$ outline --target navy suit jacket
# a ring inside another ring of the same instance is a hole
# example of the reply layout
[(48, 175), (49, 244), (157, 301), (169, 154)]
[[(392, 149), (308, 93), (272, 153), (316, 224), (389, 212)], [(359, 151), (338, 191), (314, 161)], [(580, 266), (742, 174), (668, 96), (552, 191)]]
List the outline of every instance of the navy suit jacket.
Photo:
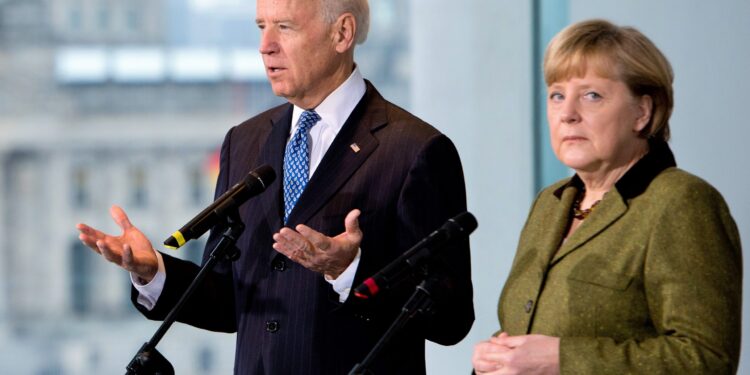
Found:
[[(178, 320), (204, 329), (237, 333), (235, 374), (347, 374), (356, 363), (361, 361), (389, 326), (412, 291), (415, 283), (408, 283), (364, 302), (351, 295), (343, 305), (323, 276), (292, 262), (272, 248), (272, 235), (282, 227), (283, 198), (282, 193), (283, 154), (291, 126), (292, 105), (285, 104), (269, 110), (231, 129), (224, 140), (216, 196), (221, 194), (259, 165), (268, 164), (280, 175), (264, 192), (240, 207), (240, 216), (247, 227), (237, 244), (242, 256), (234, 263), (220, 262), (188, 303)], [(457, 151), (450, 140), (431, 126), (386, 100), (367, 81), (367, 90), (320, 163), (292, 212), (287, 227), (303, 223), (327, 235), (336, 235), (344, 231), (344, 216), (355, 207), (361, 210), (360, 224), (364, 234), (361, 258), (354, 281), (354, 286), (375, 273), (451, 217), (466, 210), (464, 179)], [(415, 319), (378, 355), (372, 368), (375, 374), (424, 374), (424, 338), (445, 345), (455, 344), (467, 334), (474, 320), (468, 239), (442, 251), (438, 268), (445, 276), (436, 293), (435, 313)], [(164, 255), (167, 276), (165, 287), (155, 307), (150, 312), (135, 304), (149, 319), (163, 319), (198, 271), (195, 264)], [(220, 236), (220, 231), (213, 230), (208, 240), (204, 262)]]

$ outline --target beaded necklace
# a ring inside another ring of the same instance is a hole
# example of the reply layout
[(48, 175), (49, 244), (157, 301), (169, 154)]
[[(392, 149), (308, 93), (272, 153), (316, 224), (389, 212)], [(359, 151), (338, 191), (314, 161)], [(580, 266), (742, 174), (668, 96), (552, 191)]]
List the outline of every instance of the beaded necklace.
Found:
[(596, 201), (588, 208), (582, 210), (580, 207), (583, 195), (584, 195), (584, 191), (581, 192), (576, 199), (573, 204), (572, 209), (572, 213), (574, 218), (580, 220), (585, 220), (591, 213), (594, 209), (601, 201), (601, 199)]

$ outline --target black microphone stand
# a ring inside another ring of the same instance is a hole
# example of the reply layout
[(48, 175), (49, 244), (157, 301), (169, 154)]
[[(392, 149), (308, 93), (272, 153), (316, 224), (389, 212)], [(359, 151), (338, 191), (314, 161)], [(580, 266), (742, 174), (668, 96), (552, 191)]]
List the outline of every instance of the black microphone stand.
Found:
[(425, 266), (425, 277), (419, 285), (417, 285), (414, 292), (402, 308), (400, 313), (393, 323), (368, 354), (361, 363), (357, 363), (347, 375), (365, 375), (372, 374), (368, 369), (374, 359), (379, 353), (391, 340), (395, 334), (407, 324), (411, 319), (420, 314), (425, 314), (429, 311), (433, 304), (432, 294), (434, 288), (438, 283), (438, 278), (433, 275), (429, 275)]
[(156, 350), (156, 346), (176, 320), (177, 316), (203, 279), (219, 260), (225, 260), (234, 261), (238, 259), (240, 254), (235, 244), (245, 227), (239, 217), (239, 213), (236, 208), (225, 217), (225, 221), (222, 225), (225, 229), (220, 240), (213, 249), (208, 259), (177, 303), (172, 309), (156, 332), (148, 342), (144, 343), (137, 353), (126, 367), (126, 375), (174, 375), (174, 370), (170, 362), (160, 353)]

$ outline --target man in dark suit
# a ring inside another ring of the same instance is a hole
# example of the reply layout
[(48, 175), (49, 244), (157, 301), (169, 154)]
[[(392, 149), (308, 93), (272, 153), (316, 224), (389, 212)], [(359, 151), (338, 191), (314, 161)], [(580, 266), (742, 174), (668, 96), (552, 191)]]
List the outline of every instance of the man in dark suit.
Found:
[[(259, 165), (266, 164), (283, 174), (261, 195), (240, 206), (240, 216), (247, 227), (237, 243), (241, 256), (237, 262), (220, 263), (191, 298), (178, 320), (204, 329), (238, 333), (235, 363), (235, 374), (345, 374), (363, 358), (385, 332), (414, 288), (414, 282), (364, 302), (350, 295), (351, 288), (378, 271), (449, 218), (466, 210), (465, 191), (459, 155), (449, 139), (427, 124), (384, 99), (360, 74), (353, 59), (354, 44), (365, 41), (369, 20), (367, 0), (258, 0), (256, 21), (261, 31), (260, 50), (273, 91), (290, 102), (269, 110), (231, 129), (224, 140), (216, 192), (217, 197)], [(372, 369), (377, 374), (424, 374), (424, 339), (447, 345), (458, 343), (468, 332), (474, 319), (467, 240), (447, 250), (434, 267), (444, 276), (435, 296), (434, 312), (411, 322), (376, 359)], [(111, 214), (124, 233), (115, 237), (79, 223), (81, 241), (132, 274), (136, 307), (150, 319), (163, 319), (196, 274), (199, 266), (154, 251), (148, 239), (134, 227), (120, 208), (115, 206)], [(215, 229), (209, 237), (205, 259), (222, 234)]]

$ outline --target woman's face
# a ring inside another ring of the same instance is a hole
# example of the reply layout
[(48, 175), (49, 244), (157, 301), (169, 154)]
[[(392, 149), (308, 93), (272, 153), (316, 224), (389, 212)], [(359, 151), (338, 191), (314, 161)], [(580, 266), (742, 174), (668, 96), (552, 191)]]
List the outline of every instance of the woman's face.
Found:
[(639, 132), (646, 126), (651, 114), (651, 98), (647, 96), (638, 98), (633, 96), (628, 88), (623, 82), (601, 77), (589, 69), (583, 77), (572, 77), (564, 81), (556, 82), (548, 86), (547, 112), (550, 129), (551, 144), (555, 154), (562, 163), (578, 172), (603, 173), (627, 165), (641, 156), (647, 144), (646, 140), (639, 136)]

